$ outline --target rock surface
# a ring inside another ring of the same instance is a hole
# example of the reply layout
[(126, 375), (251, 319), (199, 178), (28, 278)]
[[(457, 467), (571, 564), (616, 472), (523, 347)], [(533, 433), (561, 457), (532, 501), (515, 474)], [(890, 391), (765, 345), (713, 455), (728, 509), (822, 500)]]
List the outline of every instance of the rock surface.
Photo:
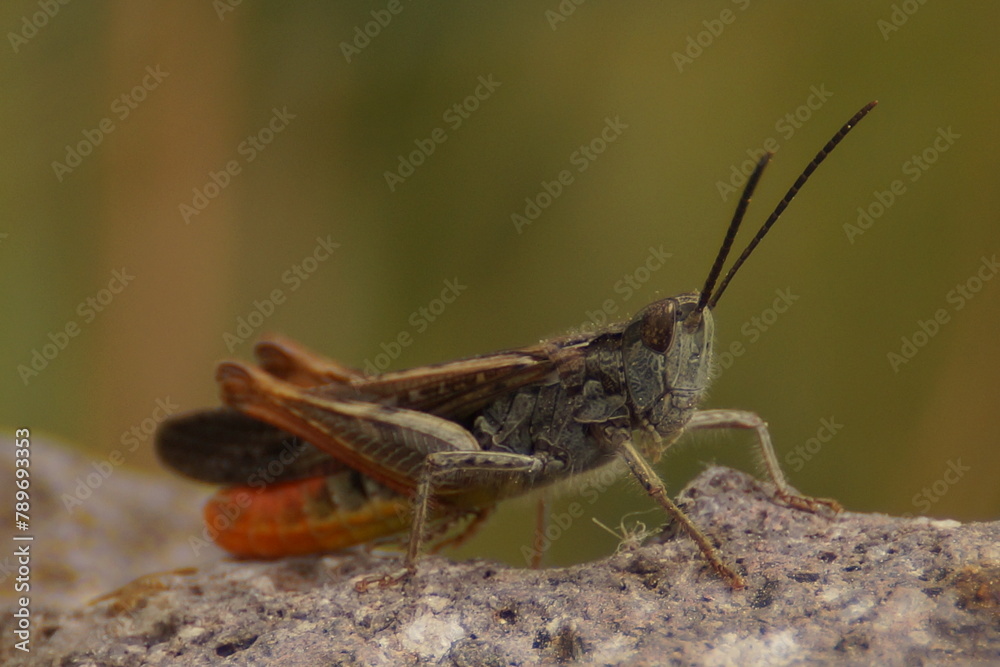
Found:
[[(645, 546), (628, 545), (607, 560), (568, 568), (532, 571), (478, 561), (459, 563), (427, 556), (414, 577), (395, 587), (356, 592), (352, 579), (365, 573), (393, 570), (399, 561), (355, 553), (260, 562), (233, 562), (219, 558), (197, 569), (141, 578), (100, 602), (86, 606), (68, 604), (69, 598), (44, 599), (32, 607), (33, 641), (30, 655), (12, 649), (12, 616), (3, 614), (1, 664), (107, 665), (404, 665), (649, 664), (788, 664), (846, 662), (859, 664), (1000, 663), (1000, 523), (974, 524), (849, 513), (830, 519), (776, 505), (755, 479), (727, 468), (709, 468), (680, 494), (679, 502), (747, 577), (749, 587), (735, 592), (711, 572), (689, 539), (662, 537)], [(88, 565), (77, 559), (72, 566), (85, 573)]]
[[(206, 487), (163, 476), (140, 473), (110, 462), (108, 458), (83, 455), (56, 441), (32, 437), (30, 450), (30, 513), (31, 557), (32, 601), (48, 608), (70, 609), (145, 574), (186, 564), (208, 563), (219, 559), (221, 551), (209, 548), (196, 555), (190, 547), (188, 537), (201, 532), (201, 506), (206, 496)], [(17, 564), (10, 548), (0, 553), (0, 604), (8, 604), (18, 593), (9, 585)], [(0, 486), (9, 501), (13, 503), (14, 455), (0, 457)], [(14, 452), (14, 441), (0, 439), (0, 450)]]

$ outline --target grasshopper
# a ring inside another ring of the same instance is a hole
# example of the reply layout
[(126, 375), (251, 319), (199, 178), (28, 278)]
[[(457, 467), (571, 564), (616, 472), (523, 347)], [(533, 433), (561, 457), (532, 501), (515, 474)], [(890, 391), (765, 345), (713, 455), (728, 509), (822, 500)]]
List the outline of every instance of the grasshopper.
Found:
[(803, 511), (841, 511), (836, 501), (802, 496), (789, 486), (779, 466), (765, 421), (754, 413), (740, 410), (698, 410), (709, 383), (714, 329), (713, 310), (735, 274), (825, 157), (877, 103), (872, 101), (853, 116), (814, 157), (721, 280), (722, 270), (752, 195), (771, 154), (763, 154), (749, 178), (703, 289), (652, 302), (629, 320), (591, 333), (574, 333), (522, 348), (373, 376), (322, 357), (280, 336), (264, 340), (256, 345), (257, 366), (231, 361), (220, 363), (216, 375), (225, 407), (180, 415), (165, 421), (157, 435), (158, 454), (170, 467), (200, 480), (228, 485), (205, 506), (206, 525), (220, 546), (239, 556), (268, 557), (334, 550), (410, 531), (404, 570), (365, 581), (390, 584), (413, 572), (425, 542), (441, 542), (460, 525), (455, 541), (464, 538), (501, 500), (561, 481), (622, 459), (643, 488), (692, 539), (713, 569), (735, 589), (746, 585), (743, 576), (724, 560), (706, 534), (673, 502), (652, 466), (686, 429), (723, 428), (752, 429), (776, 500)]

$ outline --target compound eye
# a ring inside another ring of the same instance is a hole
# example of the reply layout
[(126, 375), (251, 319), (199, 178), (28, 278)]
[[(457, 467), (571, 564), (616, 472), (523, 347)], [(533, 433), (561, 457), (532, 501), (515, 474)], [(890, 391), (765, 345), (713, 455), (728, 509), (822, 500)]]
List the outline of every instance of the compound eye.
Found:
[(669, 347), (672, 340), (675, 318), (675, 303), (670, 300), (664, 300), (652, 304), (648, 307), (643, 319), (640, 331), (641, 340), (646, 347), (657, 352), (665, 352)]

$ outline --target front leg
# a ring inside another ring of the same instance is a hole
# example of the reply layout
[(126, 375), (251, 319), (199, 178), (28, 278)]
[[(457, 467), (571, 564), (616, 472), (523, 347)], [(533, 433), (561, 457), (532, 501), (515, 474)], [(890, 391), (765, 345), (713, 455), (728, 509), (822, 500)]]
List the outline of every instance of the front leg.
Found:
[(735, 589), (744, 588), (746, 584), (742, 576), (723, 560), (708, 538), (698, 527), (670, 498), (663, 482), (643, 456), (635, 447), (631, 440), (621, 436), (614, 446), (625, 461), (632, 473), (651, 497), (658, 502), (661, 506), (693, 540), (713, 569)]
[(816, 512), (822, 505), (838, 514), (843, 508), (836, 500), (810, 497), (795, 493), (787, 482), (776, 457), (766, 422), (756, 414), (748, 411), (716, 409), (695, 412), (686, 428), (691, 429), (726, 428), (753, 429), (757, 437), (758, 448), (763, 461), (766, 472), (776, 488), (775, 496), (794, 508), (812, 512)]

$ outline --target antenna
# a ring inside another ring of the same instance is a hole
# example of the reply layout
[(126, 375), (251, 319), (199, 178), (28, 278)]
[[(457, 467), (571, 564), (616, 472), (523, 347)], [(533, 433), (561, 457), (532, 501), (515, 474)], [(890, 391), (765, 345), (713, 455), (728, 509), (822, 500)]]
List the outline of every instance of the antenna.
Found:
[(745, 188), (732, 223), (707, 281), (698, 303), (698, 307), (689, 318), (693, 317), (705, 307), (714, 308), (736, 273), (774, 224), (815, 170), (854, 127), (859, 122), (877, 105), (877, 101), (872, 101), (863, 107), (846, 123), (840, 129), (814, 157), (784, 196), (747, 246), (731, 267), (713, 294), (708, 298), (705, 293), (715, 282), (721, 269), (721, 265), (732, 244), (737, 228), (762, 171), (770, 157), (766, 155), (759, 161)]
[(759, 181), (763, 171), (773, 155), (771, 152), (766, 152), (759, 160), (745, 186), (737, 207), (714, 263), (710, 270), (696, 306), (687, 319), (688, 326), (693, 327), (698, 321), (711, 296), (713, 290), (735, 238), (748, 206), (753, 193)]

